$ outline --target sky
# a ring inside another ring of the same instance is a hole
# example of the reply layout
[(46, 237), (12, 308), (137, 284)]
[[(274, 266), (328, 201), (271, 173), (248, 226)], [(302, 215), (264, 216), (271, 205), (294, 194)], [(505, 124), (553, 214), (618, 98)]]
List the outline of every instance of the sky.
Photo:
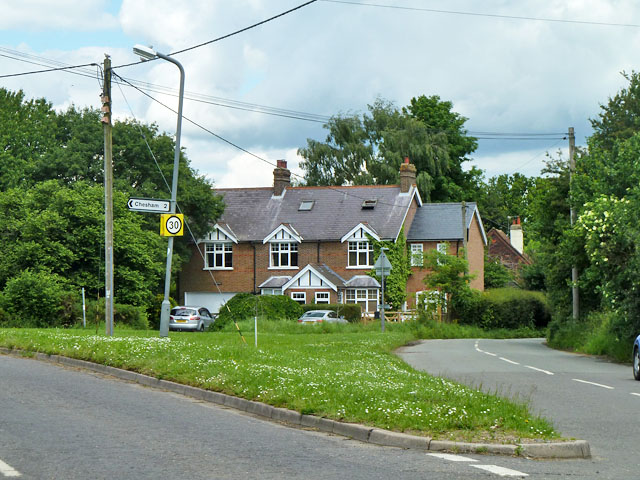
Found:
[[(632, 0), (367, 0), (339, 1), (319, 0), (269, 22), (218, 41), (173, 56), (185, 69), (184, 118), (181, 143), (194, 168), (221, 188), (272, 185), (275, 161), (285, 158), (294, 175), (302, 176), (297, 149), (307, 146), (307, 139), (325, 140), (327, 133), (322, 124), (333, 115), (362, 114), (378, 97), (393, 102), (398, 108), (408, 105), (412, 97), (436, 95), (453, 103), (453, 110), (467, 118), (466, 130), (482, 139), (465, 168), (478, 167), (488, 177), (503, 174), (539, 175), (547, 153), (568, 152), (565, 131), (574, 126), (579, 147), (592, 132), (589, 119), (596, 118), (603, 104), (627, 83), (620, 72), (637, 70), (640, 63), (640, 4)], [(4, 0), (0, 24), (0, 86), (13, 91), (23, 90), (27, 98), (46, 98), (58, 111), (74, 106), (100, 108), (100, 71), (95, 65), (71, 70), (6, 77), (2, 76), (68, 65), (99, 64), (109, 55), (116, 74), (137, 85), (150, 85), (149, 95), (177, 110), (178, 68), (163, 60), (124, 66), (138, 61), (131, 48), (138, 43), (168, 55), (227, 35), (304, 4), (305, 0)], [(145, 123), (156, 123), (163, 132), (175, 135), (176, 114), (131, 86), (113, 84), (113, 115), (118, 119), (134, 118)]]

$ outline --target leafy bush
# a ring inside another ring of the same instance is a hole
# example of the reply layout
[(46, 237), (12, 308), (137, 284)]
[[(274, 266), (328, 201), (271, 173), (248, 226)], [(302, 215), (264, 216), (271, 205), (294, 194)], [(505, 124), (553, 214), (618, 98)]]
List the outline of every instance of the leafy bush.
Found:
[(290, 320), (297, 319), (303, 312), (303, 308), (296, 302), (287, 296), (281, 295), (255, 295), (247, 293), (239, 293), (234, 296), (221, 307), (215, 322), (211, 328), (214, 330), (220, 330), (227, 324), (234, 321), (238, 322), (247, 319), (252, 318), (257, 315), (260, 318), (273, 320), (286, 319)]
[(484, 275), (484, 285), (485, 289), (497, 288), (501, 288), (505, 287), (514, 280), (513, 274), (508, 268), (504, 266), (498, 258), (492, 258), (485, 254)]
[(68, 326), (76, 322), (81, 316), (81, 309), (78, 297), (70, 288), (66, 279), (56, 274), (43, 271), (37, 272), (26, 269), (7, 281), (6, 285), (0, 296), (0, 309), (5, 312), (0, 319), (0, 325), (4, 327), (29, 327), (34, 328)]
[(576, 321), (572, 319), (555, 319), (549, 325), (547, 340), (551, 347), (581, 352), (594, 355), (606, 355), (618, 361), (629, 361), (631, 356), (631, 347), (634, 339), (620, 335), (620, 326), (625, 324), (625, 318), (616, 312), (610, 311), (606, 312), (593, 312), (584, 320)]
[[(143, 307), (139, 307), (130, 305), (114, 303), (114, 325), (123, 326), (128, 326), (134, 329), (149, 329), (149, 324), (146, 313)], [(88, 302), (86, 315), (88, 324), (95, 322), (103, 322), (105, 319), (105, 300), (101, 299), (98, 301)]]
[(514, 329), (524, 327), (541, 329), (547, 326), (551, 318), (550, 311), (544, 296), (541, 292), (534, 292), (522, 290), (515, 288), (503, 288), (479, 292), (470, 290), (465, 294), (454, 297), (453, 308), (461, 323), (480, 326), (484, 328), (505, 328)]
[(346, 320), (352, 323), (360, 322), (362, 317), (362, 311), (360, 305), (356, 304), (307, 304), (301, 306), (304, 312), (311, 310), (334, 310), (339, 316), (343, 316)]

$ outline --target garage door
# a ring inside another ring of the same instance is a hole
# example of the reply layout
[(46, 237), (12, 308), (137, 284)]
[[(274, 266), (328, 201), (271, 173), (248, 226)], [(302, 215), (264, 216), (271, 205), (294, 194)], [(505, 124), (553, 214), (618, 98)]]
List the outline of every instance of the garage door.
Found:
[(209, 309), (213, 313), (219, 313), (220, 307), (237, 293), (219, 293), (197, 292), (185, 292), (185, 305), (203, 306)]

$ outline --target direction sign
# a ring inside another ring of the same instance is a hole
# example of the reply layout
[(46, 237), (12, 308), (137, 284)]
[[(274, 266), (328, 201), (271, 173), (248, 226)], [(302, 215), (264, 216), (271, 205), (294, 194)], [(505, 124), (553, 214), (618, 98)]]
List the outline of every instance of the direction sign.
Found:
[(165, 214), (161, 215), (160, 235), (164, 236), (183, 236), (183, 229), (184, 223), (183, 214), (177, 214)]
[(381, 276), (388, 276), (392, 268), (391, 264), (383, 250), (374, 265), (375, 271), (376, 271), (376, 275)]
[(168, 200), (149, 199), (141, 198), (129, 198), (128, 202), (128, 206), (129, 210), (134, 211), (144, 212), (161, 213), (165, 213), (170, 211), (170, 201)]

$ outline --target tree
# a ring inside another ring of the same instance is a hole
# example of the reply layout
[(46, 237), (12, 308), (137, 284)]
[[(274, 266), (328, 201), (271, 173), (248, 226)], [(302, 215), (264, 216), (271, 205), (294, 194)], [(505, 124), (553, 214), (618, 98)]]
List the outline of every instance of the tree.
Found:
[(447, 310), (450, 317), (457, 303), (464, 302), (471, 294), (470, 282), (475, 276), (469, 273), (469, 268), (468, 263), (463, 254), (460, 256), (451, 255), (441, 252), (437, 249), (433, 249), (425, 254), (425, 267), (432, 271), (425, 277), (424, 282), (427, 287), (437, 290), (446, 295), (447, 304), (451, 307)]
[[(369, 236), (369, 240), (373, 243), (375, 259), (379, 257), (383, 247), (387, 249), (385, 254), (392, 266), (390, 273), (385, 279), (385, 302), (388, 302), (395, 310), (401, 310), (406, 300), (406, 287), (409, 276), (411, 272), (410, 262), (407, 254), (406, 239), (402, 230), (395, 242), (387, 241), (377, 241)], [(381, 278), (375, 274), (375, 270), (372, 270), (369, 274), (381, 282)]]
[(528, 220), (528, 209), (531, 199), (530, 194), (535, 187), (537, 179), (525, 176), (519, 173), (511, 175), (504, 174), (490, 178), (486, 184), (483, 193), (477, 197), (479, 209), (482, 213), (483, 221), (488, 222), (508, 233), (510, 221), (516, 217), (520, 217), (525, 225)]
[(440, 102), (439, 97), (420, 97), (412, 100), (410, 108), (400, 110), (391, 103), (380, 99), (368, 106), (369, 113), (361, 116), (355, 114), (333, 116), (325, 126), (329, 132), (324, 142), (308, 139), (306, 148), (299, 149), (297, 153), (305, 159), (300, 163), (305, 173), (305, 180), (308, 185), (381, 184), (399, 184), (399, 168), (405, 157), (409, 157), (417, 170), (416, 183), (423, 199), (439, 201), (469, 199), (470, 192), (480, 173), (477, 169), (470, 172), (462, 172), (461, 163), (467, 160), (465, 155), (476, 148), (475, 140), (465, 136), (462, 127), (466, 119), (451, 111), (451, 102)]

